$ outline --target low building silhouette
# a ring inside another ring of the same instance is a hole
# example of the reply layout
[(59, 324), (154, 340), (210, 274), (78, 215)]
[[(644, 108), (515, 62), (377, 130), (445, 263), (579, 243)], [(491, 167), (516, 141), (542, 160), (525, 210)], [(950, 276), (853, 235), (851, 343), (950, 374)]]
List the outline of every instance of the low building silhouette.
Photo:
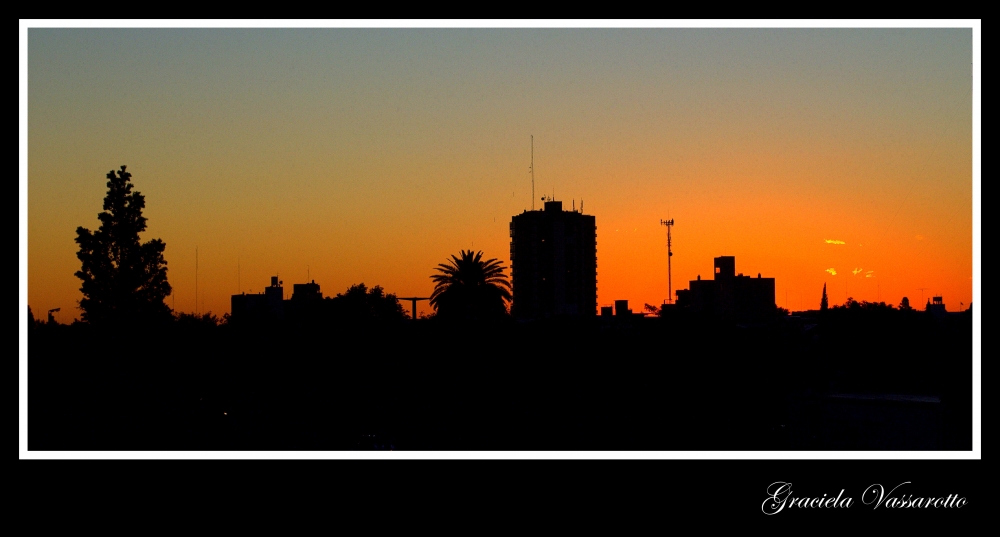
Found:
[(261, 293), (242, 293), (231, 296), (231, 316), (234, 321), (271, 321), (280, 320), (292, 315), (316, 314), (318, 310), (324, 303), (324, 298), (321, 293), (319, 284), (312, 282), (293, 285), (293, 293), (289, 299), (284, 298), (283, 282), (279, 280), (277, 276), (271, 276), (270, 285)]
[(595, 217), (576, 210), (564, 211), (560, 201), (548, 200), (541, 211), (526, 211), (513, 217), (510, 225), (512, 281), (513, 292), (512, 313), (517, 319), (538, 319), (559, 316), (594, 316), (597, 312), (597, 280), (596, 225)]
[(775, 278), (762, 278), (759, 272), (756, 278), (735, 273), (735, 256), (721, 256), (714, 259), (714, 279), (710, 280), (697, 279), (689, 282), (689, 289), (676, 291), (678, 308), (685, 309), (697, 314), (740, 319), (753, 319), (765, 317), (774, 313), (776, 309), (775, 296)]
[(320, 287), (313, 279), (310, 283), (296, 284), (293, 285), (293, 293), (291, 299), (291, 301), (298, 303), (309, 303), (319, 301), (323, 299), (323, 297), (320, 291)]
[(262, 293), (251, 294), (243, 293), (231, 296), (231, 317), (235, 320), (256, 320), (261, 321), (283, 319), (285, 311), (282, 282), (275, 276), (271, 276), (270, 286), (266, 287)]
[(924, 310), (937, 318), (941, 318), (947, 315), (947, 311), (942, 296), (934, 296), (928, 300)]

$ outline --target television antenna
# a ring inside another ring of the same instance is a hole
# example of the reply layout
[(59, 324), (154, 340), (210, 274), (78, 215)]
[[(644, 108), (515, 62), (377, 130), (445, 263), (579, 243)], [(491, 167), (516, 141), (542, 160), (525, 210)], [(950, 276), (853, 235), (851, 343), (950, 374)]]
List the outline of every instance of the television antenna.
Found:
[(917, 290), (921, 291), (921, 304), (923, 304), (923, 291), (924, 291), (930, 288), (923, 287), (921, 288), (917, 288)]
[(534, 211), (535, 209), (535, 202), (534, 204), (535, 196), (535, 182), (534, 178), (533, 155), (533, 135), (531, 135), (531, 162), (529, 170), (531, 177), (532, 191), (531, 196), (532, 202), (532, 206), (531, 210)]

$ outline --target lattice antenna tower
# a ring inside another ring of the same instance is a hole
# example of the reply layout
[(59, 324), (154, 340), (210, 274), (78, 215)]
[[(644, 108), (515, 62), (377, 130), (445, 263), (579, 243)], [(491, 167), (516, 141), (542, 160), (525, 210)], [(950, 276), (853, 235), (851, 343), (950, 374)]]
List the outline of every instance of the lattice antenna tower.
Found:
[(667, 238), (668, 260), (668, 303), (673, 304), (672, 281), (672, 268), (671, 264), (672, 252), (672, 237), (671, 230), (674, 223), (674, 219), (667, 220), (661, 220), (661, 225), (667, 226)]

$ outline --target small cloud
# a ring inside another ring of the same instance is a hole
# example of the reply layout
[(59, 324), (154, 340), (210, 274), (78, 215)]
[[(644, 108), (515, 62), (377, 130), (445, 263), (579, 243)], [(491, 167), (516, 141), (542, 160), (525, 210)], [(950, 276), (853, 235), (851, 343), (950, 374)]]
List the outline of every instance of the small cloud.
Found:
[(852, 272), (855, 276), (863, 271), (863, 269), (859, 268), (855, 268)]
[(874, 276), (873, 271), (867, 271), (865, 275), (866, 278), (873, 278)]
[(829, 268), (825, 270), (825, 271), (829, 273), (833, 276), (835, 276), (837, 275), (837, 271), (833, 268)]
[(840, 240), (826, 239), (824, 243), (838, 245), (842, 245), (846, 244), (845, 241)]
[(924, 236), (917, 234), (915, 237), (916, 240), (920, 241), (924, 240)]

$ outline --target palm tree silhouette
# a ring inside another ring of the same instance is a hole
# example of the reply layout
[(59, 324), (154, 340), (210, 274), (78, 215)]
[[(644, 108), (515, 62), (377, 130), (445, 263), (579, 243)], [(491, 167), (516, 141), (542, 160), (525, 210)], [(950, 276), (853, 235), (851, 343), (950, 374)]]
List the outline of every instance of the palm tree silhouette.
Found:
[(510, 283), (504, 273), (505, 267), (496, 259), (483, 260), (483, 251), (477, 252), (462, 250), (458, 256), (452, 255), (448, 263), (441, 263), (434, 269), (440, 273), (431, 276), (435, 283), (435, 288), (430, 298), (430, 304), (442, 318), (486, 319), (507, 316), (507, 303), (512, 299)]

